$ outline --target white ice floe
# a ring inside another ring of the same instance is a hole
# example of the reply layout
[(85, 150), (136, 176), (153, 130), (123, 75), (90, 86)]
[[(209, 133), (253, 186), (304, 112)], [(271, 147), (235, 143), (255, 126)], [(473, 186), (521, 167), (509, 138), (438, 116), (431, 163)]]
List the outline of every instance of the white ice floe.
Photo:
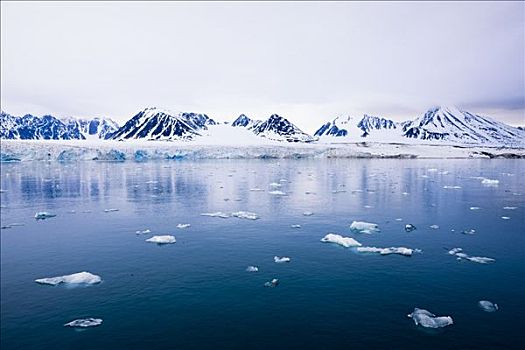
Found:
[(413, 320), (416, 325), (420, 325), (427, 328), (439, 328), (451, 325), (453, 324), (453, 319), (449, 316), (437, 316), (425, 309), (414, 308), (413, 312), (407, 316), (413, 319)]
[(114, 208), (110, 208), (108, 209), (104, 209), (104, 213), (105, 211), (106, 213), (119, 211), (119, 209)]
[(357, 247), (357, 251), (359, 252), (368, 253), (378, 253), (382, 255), (397, 254), (405, 256), (410, 256), (414, 253), (421, 252), (419, 249), (415, 249), (403, 247), (391, 247), (387, 248), (369, 247)]
[(304, 213), (303, 211), (303, 216), (312, 216), (314, 213), (310, 211), (305, 211)]
[(464, 259), (473, 262), (484, 264), (495, 262), (495, 259), (487, 257), (484, 257), (470, 256), (465, 253), (464, 253), (462, 248), (454, 248), (450, 250), (449, 249), (448, 254), (456, 256), (458, 260)]
[(509, 206), (503, 207), (504, 210), (513, 210), (517, 209), (517, 207)]
[(283, 186), (279, 183), (273, 182), (274, 183), (270, 183), (269, 186), (270, 187), (272, 187), (277, 188)]
[(258, 272), (259, 270), (259, 268), (255, 266), (248, 266), (246, 269), (247, 272)]
[(435, 225), (430, 225), (430, 228), (435, 229), (439, 229), (439, 225), (437, 225), (433, 224)]
[(266, 191), (264, 189), (258, 188), (250, 188), (249, 191), (256, 192)]
[(499, 184), (499, 180), (494, 179), (490, 179), (486, 178), (481, 181), (481, 184), (488, 186), (497, 186)]
[(49, 218), (55, 217), (57, 215), (47, 212), (37, 212), (35, 215), (35, 219), (38, 220), (43, 220)]
[(498, 310), (499, 309), (498, 305), (489, 301), (485, 300), (482, 300), (478, 302), (479, 307), (483, 310), (487, 312), (494, 312)]
[(57, 285), (62, 283), (67, 284), (96, 284), (102, 281), (100, 276), (84, 271), (84, 272), (75, 273), (70, 275), (66, 275), (55, 277), (37, 279), (34, 281), (40, 284)]
[(353, 221), (350, 226), (350, 229), (357, 232), (369, 234), (380, 231), (378, 225), (374, 223), (371, 223), (359, 221)]
[(461, 231), (461, 233), (467, 235), (471, 235), (476, 233), (476, 230), (474, 229), (467, 229), (469, 230), (465, 230)]
[(354, 239), (349, 237), (344, 237), (340, 235), (332, 233), (328, 233), (328, 234), (324, 236), (321, 240), (321, 242), (338, 244), (344, 247), (358, 247), (363, 245)]
[(146, 239), (146, 242), (161, 244), (172, 244), (176, 242), (176, 240), (174, 236), (170, 235), (157, 235), (159, 236), (154, 236), (148, 239)]
[(481, 208), (476, 206), (472, 206), (471, 208), (470, 206), (470, 210), (480, 210)]
[(217, 217), (222, 218), (227, 218), (231, 217), (226, 213), (222, 212), (218, 211), (220, 212), (206, 213), (201, 213), (201, 216)]
[(284, 192), (279, 190), (276, 190), (268, 192), (269, 194), (274, 195), (280, 196), (284, 196), (287, 194)]
[(502, 216), (501, 219), (505, 220), (509, 220), (511, 218), (507, 216)]
[(286, 263), (291, 261), (291, 258), (287, 257), (282, 257), (274, 256), (274, 262), (277, 263)]
[(151, 233), (151, 230), (147, 229), (143, 230), (138, 230), (137, 229), (136, 234), (146, 234)]
[(183, 229), (188, 228), (192, 225), (190, 224), (178, 224), (176, 227), (180, 229)]
[(400, 218), (396, 218), (395, 221), (401, 221), (404, 219)]
[(412, 224), (406, 224), (405, 226), (405, 230), (406, 232), (410, 232), (415, 230), (417, 229), (416, 226), (415, 226)]
[(264, 283), (264, 286), (267, 287), (275, 287), (279, 284), (279, 280), (275, 278), (270, 281)]
[(67, 323), (63, 326), (69, 327), (82, 328), (93, 327), (101, 325), (103, 321), (102, 319), (94, 318), (86, 318), (84, 319), (77, 319)]
[(230, 215), (233, 217), (241, 218), (242, 219), (255, 220), (259, 219), (259, 218), (258, 214), (252, 212), (242, 211), (236, 211), (238, 212), (234, 212)]
[(461, 189), (461, 186), (456, 186), (446, 185), (442, 187), (445, 189)]

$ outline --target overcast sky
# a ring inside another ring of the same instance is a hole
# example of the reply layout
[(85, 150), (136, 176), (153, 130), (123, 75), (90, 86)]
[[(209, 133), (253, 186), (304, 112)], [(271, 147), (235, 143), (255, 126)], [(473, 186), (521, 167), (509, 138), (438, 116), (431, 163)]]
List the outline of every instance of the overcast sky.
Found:
[(122, 123), (148, 105), (183, 111), (203, 112), (219, 120), (231, 120), (241, 113), (260, 119), (275, 113), (282, 114), (310, 133), (323, 122), (341, 114), (376, 114), (399, 120), (412, 119), (434, 105), (451, 104), (517, 125), (525, 125), (525, 2), (380, 2), (376, 3), (310, 2), (297, 3), (199, 2), (195, 3), (145, 2), (74, 2), (1, 2), (1, 109), (16, 116), (29, 113), (80, 117), (109, 116)]

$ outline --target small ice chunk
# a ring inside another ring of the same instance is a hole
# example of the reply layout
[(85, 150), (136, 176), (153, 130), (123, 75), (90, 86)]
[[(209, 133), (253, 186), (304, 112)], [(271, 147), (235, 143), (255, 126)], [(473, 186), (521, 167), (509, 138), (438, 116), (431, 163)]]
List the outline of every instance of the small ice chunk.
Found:
[(470, 210), (480, 210), (481, 208), (476, 206), (472, 206), (471, 208), (470, 206)]
[(255, 192), (259, 192), (264, 191), (264, 189), (258, 188), (251, 188), (248, 190)]
[(277, 263), (286, 263), (291, 261), (291, 258), (287, 257), (282, 257), (274, 256), (274, 262)]
[(350, 229), (357, 232), (363, 233), (370, 234), (374, 232), (380, 232), (378, 224), (359, 221), (353, 221), (350, 226)]
[(244, 211), (236, 211), (238, 212), (234, 212), (230, 215), (233, 217), (241, 218), (244, 219), (255, 220), (259, 219), (259, 217), (256, 213)]
[(310, 211), (305, 211), (304, 213), (303, 211), (303, 216), (312, 216), (314, 213)]
[(439, 229), (439, 225), (433, 224), (435, 225), (430, 225), (430, 228), (433, 229)]
[(49, 218), (55, 217), (57, 215), (47, 212), (37, 212), (35, 215), (35, 219), (38, 220), (43, 220)]
[(478, 302), (479, 307), (483, 310), (487, 312), (494, 312), (498, 310), (499, 309), (498, 305), (489, 301), (485, 300), (482, 300)]
[(446, 185), (442, 187), (445, 189), (461, 189), (461, 186), (456, 186)]
[(499, 180), (494, 179), (490, 179), (486, 178), (481, 181), (481, 184), (488, 186), (497, 186), (499, 184)]
[(101, 277), (88, 272), (84, 272), (74, 273), (74, 274), (55, 277), (37, 279), (34, 281), (40, 284), (57, 285), (61, 283), (68, 284), (96, 284), (101, 282)]
[(516, 207), (510, 206), (506, 206), (502, 208), (505, 210), (514, 210), (518, 208)]
[(268, 192), (269, 194), (274, 195), (280, 196), (284, 196), (287, 194), (284, 192), (279, 190), (276, 190)]
[(476, 230), (474, 229), (468, 229), (470, 230), (465, 230), (461, 231), (462, 234), (471, 235), (476, 233)]
[(401, 221), (404, 219), (400, 218), (396, 218), (395, 221)]
[(365, 205), (364, 208), (371, 209), (369, 208), (373, 208), (373, 206), (369, 205)]
[(439, 328), (454, 324), (453, 323), (453, 319), (449, 316), (441, 316), (437, 317), (432, 313), (424, 309), (414, 308), (413, 312), (407, 316), (413, 319), (416, 325), (420, 325), (427, 328)]
[(301, 225), (297, 224), (293, 224), (292, 223), (291, 228), (301, 228)]
[(274, 183), (270, 183), (269, 186), (270, 187), (272, 187), (277, 188), (283, 186), (279, 183), (273, 182)]
[(119, 211), (119, 209), (114, 208), (110, 208), (108, 209), (104, 209), (104, 213), (105, 211), (106, 213)]
[(176, 240), (174, 236), (170, 235), (157, 235), (159, 236), (154, 236), (148, 239), (146, 239), (146, 242), (161, 244), (172, 244), (176, 242)]
[(189, 227), (192, 225), (190, 224), (178, 224), (176, 227), (180, 229), (184, 229)]
[(397, 254), (406, 256), (410, 256), (415, 252), (420, 252), (420, 250), (418, 249), (414, 249), (403, 247), (391, 247), (387, 248), (369, 247), (357, 247), (357, 251), (359, 252), (370, 253), (378, 253), (382, 255)]
[(102, 319), (94, 318), (87, 318), (83, 319), (77, 319), (67, 323), (63, 326), (70, 327), (78, 327), (82, 328), (93, 327), (101, 325), (103, 321)]
[(217, 217), (222, 218), (227, 218), (231, 217), (227, 214), (219, 211), (220, 212), (206, 213), (201, 213), (201, 216)]
[(279, 284), (279, 280), (275, 278), (270, 281), (264, 283), (264, 286), (267, 287), (275, 287)]
[(246, 269), (247, 272), (258, 272), (259, 270), (259, 268), (255, 266), (248, 266)]
[(509, 220), (511, 218), (507, 216), (502, 216), (501, 219), (505, 220)]
[(416, 227), (412, 224), (406, 224), (405, 226), (405, 230), (406, 232), (410, 232), (416, 230)]
[(478, 263), (482, 264), (486, 264), (490, 263), (495, 262), (495, 259), (487, 257), (485, 257), (469, 256), (468, 254), (464, 253), (462, 248), (452, 248), (448, 253), (448, 254), (457, 256), (457, 260), (465, 259), (469, 261)]
[(143, 230), (138, 230), (137, 229), (136, 234), (146, 234), (151, 233), (151, 230), (147, 229)]
[(439, 170), (435, 168), (431, 168), (426, 170), (428, 171), (426, 172), (436, 172)]
[(357, 247), (363, 245), (354, 239), (349, 237), (344, 237), (340, 235), (332, 233), (328, 233), (328, 234), (324, 236), (321, 240), (321, 242), (330, 243), (335, 243), (347, 248), (350, 247)]
[(461, 252), (464, 250), (461, 248), (454, 248), (450, 250), (449, 249), (448, 254), (452, 255), (456, 255), (456, 254)]

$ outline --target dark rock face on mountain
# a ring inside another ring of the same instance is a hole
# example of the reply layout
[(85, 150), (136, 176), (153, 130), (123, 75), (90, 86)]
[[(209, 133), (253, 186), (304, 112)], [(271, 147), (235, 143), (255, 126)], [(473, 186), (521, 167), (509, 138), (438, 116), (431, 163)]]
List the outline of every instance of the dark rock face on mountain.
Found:
[(254, 133), (259, 136), (274, 140), (284, 140), (290, 142), (310, 142), (314, 140), (314, 138), (300, 130), (299, 128), (284, 118), (274, 113), (269, 119), (259, 124), (252, 129)]

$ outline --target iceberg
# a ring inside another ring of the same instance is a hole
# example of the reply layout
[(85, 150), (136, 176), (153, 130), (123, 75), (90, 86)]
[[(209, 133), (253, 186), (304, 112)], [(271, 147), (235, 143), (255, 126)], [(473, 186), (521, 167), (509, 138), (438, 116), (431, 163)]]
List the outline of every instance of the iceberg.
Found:
[(257, 272), (259, 271), (258, 267), (254, 266), (248, 266), (246, 269), (247, 272)]
[(419, 249), (415, 249), (403, 247), (391, 247), (387, 248), (369, 247), (357, 247), (357, 251), (359, 252), (370, 253), (378, 253), (382, 255), (397, 254), (405, 256), (410, 256), (414, 253), (421, 252)]
[(35, 217), (36, 220), (43, 220), (49, 218), (55, 217), (56, 215), (57, 214), (52, 214), (48, 212), (37, 212), (34, 217)]
[(485, 300), (482, 300), (478, 302), (479, 307), (484, 311), (489, 312), (494, 312), (498, 310), (499, 309), (498, 305), (489, 301)]
[(277, 263), (286, 263), (291, 261), (291, 258), (287, 257), (282, 257), (274, 256), (274, 262)]
[(275, 287), (279, 284), (279, 280), (275, 278), (270, 281), (264, 283), (264, 287)]
[(347, 248), (350, 247), (358, 247), (363, 245), (354, 239), (349, 237), (344, 237), (340, 235), (331, 233), (326, 234), (321, 240), (321, 242), (338, 244), (342, 246)]
[(159, 236), (154, 236), (148, 239), (146, 239), (146, 242), (161, 244), (172, 244), (176, 242), (176, 240), (174, 236), (170, 235), (157, 235)]
[(416, 325), (420, 325), (427, 328), (439, 328), (451, 325), (453, 324), (453, 319), (449, 316), (441, 316), (437, 317), (432, 313), (424, 309), (414, 308), (413, 312), (407, 316), (413, 319)]
[(235, 217), (243, 219), (255, 220), (259, 219), (259, 217), (256, 213), (244, 211), (236, 211), (238, 212), (234, 212), (230, 215), (233, 217)]
[(55, 277), (36, 279), (35, 282), (40, 284), (57, 285), (62, 283), (67, 284), (96, 284), (102, 281), (100, 276), (84, 271), (85, 272), (74, 273), (74, 274)]
[(350, 226), (350, 229), (357, 232), (362, 233), (370, 234), (374, 232), (380, 232), (379, 227), (377, 224), (365, 222), (357, 221), (353, 221)]
[(103, 321), (102, 319), (94, 318), (87, 318), (83, 319), (77, 319), (67, 323), (63, 326), (70, 327), (77, 327), (82, 328), (93, 327), (101, 325)]
[(231, 217), (227, 214), (219, 211), (220, 212), (206, 213), (201, 213), (201, 216), (217, 217), (222, 218), (227, 218)]
[(499, 180), (494, 179), (490, 179), (486, 178), (481, 181), (481, 184), (488, 186), (495, 186), (499, 185)]
[(410, 232), (416, 230), (416, 227), (412, 224), (406, 224), (405, 226), (405, 230), (406, 232)]
[(189, 227), (192, 225), (190, 224), (178, 224), (176, 227), (180, 229), (184, 229)]

